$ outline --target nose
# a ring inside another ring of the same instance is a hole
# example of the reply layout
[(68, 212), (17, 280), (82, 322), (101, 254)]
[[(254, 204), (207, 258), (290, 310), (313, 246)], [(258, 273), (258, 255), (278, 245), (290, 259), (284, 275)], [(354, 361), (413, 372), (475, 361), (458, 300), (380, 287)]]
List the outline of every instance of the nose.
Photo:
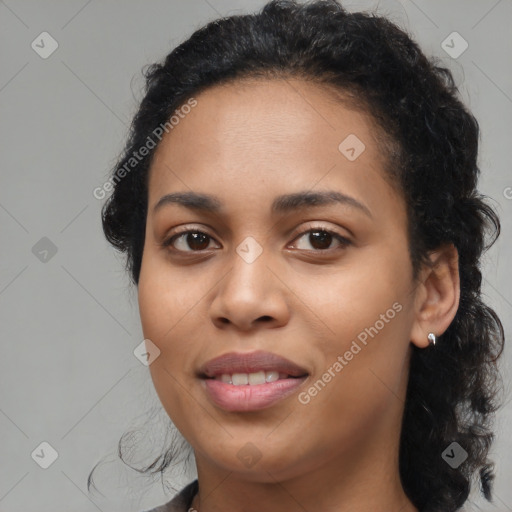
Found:
[(281, 327), (289, 321), (290, 313), (288, 300), (290, 291), (285, 282), (278, 277), (278, 270), (272, 268), (271, 258), (266, 256), (266, 250), (252, 262), (246, 260), (234, 251), (232, 259), (233, 264), (219, 283), (210, 308), (210, 317), (215, 326), (222, 329), (233, 328), (242, 331), (249, 331), (260, 325), (270, 328)]

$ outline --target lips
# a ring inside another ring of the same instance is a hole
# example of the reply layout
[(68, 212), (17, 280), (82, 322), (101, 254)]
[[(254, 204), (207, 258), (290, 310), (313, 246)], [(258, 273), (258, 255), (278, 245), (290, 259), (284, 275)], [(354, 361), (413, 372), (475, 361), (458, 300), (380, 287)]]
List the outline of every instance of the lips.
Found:
[(209, 361), (200, 368), (198, 376), (201, 380), (201, 386), (212, 403), (227, 412), (245, 412), (262, 410), (276, 405), (299, 390), (308, 379), (309, 373), (302, 367), (285, 358), (272, 353), (261, 351), (246, 353), (228, 353)]
[(269, 352), (261, 351), (247, 353), (233, 352), (224, 354), (205, 363), (198, 371), (198, 376), (202, 378), (213, 378), (221, 376), (225, 374), (231, 375), (236, 374), (250, 374), (262, 371), (267, 372), (278, 372), (281, 374), (285, 374), (290, 377), (302, 377), (308, 375), (307, 370), (302, 367), (283, 357)]

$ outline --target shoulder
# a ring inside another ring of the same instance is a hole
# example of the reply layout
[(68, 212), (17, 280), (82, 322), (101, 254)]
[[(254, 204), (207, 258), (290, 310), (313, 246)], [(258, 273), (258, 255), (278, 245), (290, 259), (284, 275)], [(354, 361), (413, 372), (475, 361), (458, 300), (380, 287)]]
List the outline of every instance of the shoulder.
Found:
[(143, 512), (188, 512), (191, 503), (193, 498), (198, 490), (198, 480), (196, 479), (183, 488), (172, 500), (164, 504), (157, 507)]

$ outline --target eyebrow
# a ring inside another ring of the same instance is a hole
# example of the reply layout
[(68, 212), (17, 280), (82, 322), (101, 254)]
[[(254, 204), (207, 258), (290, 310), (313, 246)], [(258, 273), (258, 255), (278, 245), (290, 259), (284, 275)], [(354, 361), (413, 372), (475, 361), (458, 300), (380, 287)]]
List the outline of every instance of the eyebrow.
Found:
[[(301, 191), (276, 197), (272, 203), (271, 210), (274, 213), (285, 213), (307, 207), (325, 206), (338, 203), (351, 206), (361, 211), (371, 218), (373, 217), (368, 207), (356, 199), (345, 194), (335, 191), (326, 190), (313, 192), (309, 191)], [(170, 204), (177, 204), (193, 210), (211, 213), (221, 213), (223, 209), (223, 205), (219, 198), (208, 194), (192, 192), (177, 192), (163, 195), (152, 209), (154, 214), (164, 206)]]

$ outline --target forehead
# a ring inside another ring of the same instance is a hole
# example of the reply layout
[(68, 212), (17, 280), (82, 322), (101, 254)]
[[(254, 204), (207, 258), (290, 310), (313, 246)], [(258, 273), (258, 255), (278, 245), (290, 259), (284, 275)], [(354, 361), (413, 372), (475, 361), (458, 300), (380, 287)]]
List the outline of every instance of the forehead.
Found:
[(149, 183), (149, 203), (154, 205), (161, 195), (171, 189), (209, 191), (232, 198), (233, 191), (237, 189), (246, 201), (248, 192), (256, 199), (258, 190), (268, 197), (270, 191), (285, 193), (295, 189), (312, 188), (321, 181), (322, 188), (329, 187), (351, 189), (357, 195), (370, 181), (376, 183), (382, 180), (385, 158), (379, 142), (380, 130), (365, 111), (351, 106), (349, 97), (333, 91), (331, 87), (296, 79), (279, 79), (236, 82), (207, 89), (195, 97), (197, 103), (162, 139), (153, 158)]
[(157, 150), (159, 154), (173, 152), (175, 159), (182, 155), (183, 144), (192, 145), (198, 149), (194, 154), (187, 153), (187, 159), (201, 158), (202, 152), (215, 153), (217, 160), (234, 156), (241, 157), (244, 150), (266, 154), (269, 150), (273, 154), (289, 154), (288, 150), (293, 147), (295, 155), (315, 155), (337, 152), (341, 136), (352, 133), (369, 142), (377, 137), (377, 129), (368, 114), (354, 107), (350, 109), (350, 100), (341, 93), (336, 94), (331, 87), (295, 79), (279, 79), (235, 82), (207, 89), (196, 97), (197, 104), (165, 135)]

